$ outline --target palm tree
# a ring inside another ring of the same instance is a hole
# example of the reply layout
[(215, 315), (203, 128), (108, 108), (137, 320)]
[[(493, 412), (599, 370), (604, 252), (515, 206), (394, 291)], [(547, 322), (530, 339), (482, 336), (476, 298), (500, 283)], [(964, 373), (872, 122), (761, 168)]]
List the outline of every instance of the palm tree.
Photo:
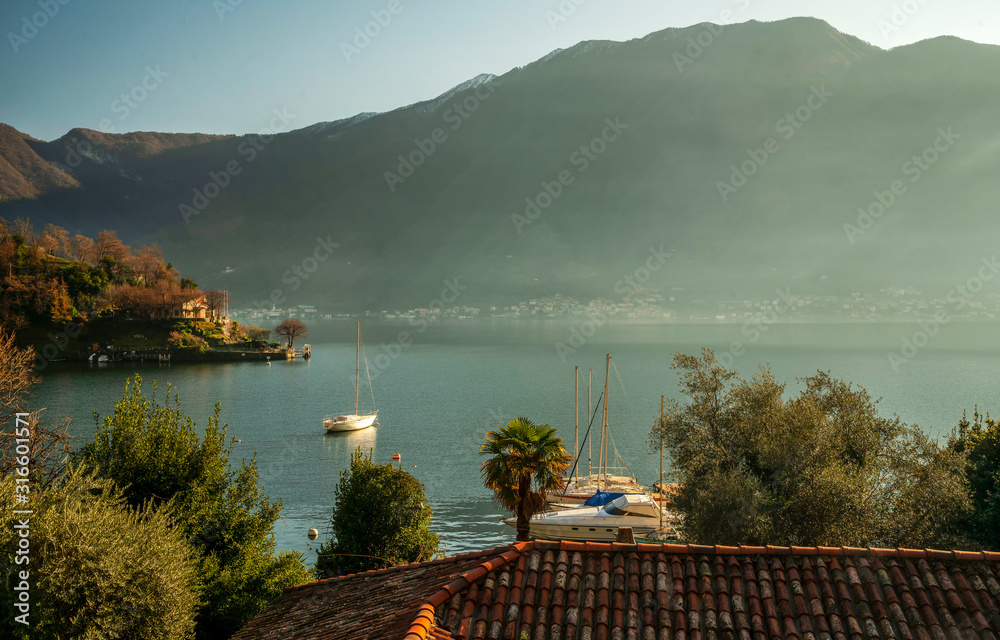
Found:
[(493, 500), (496, 505), (516, 513), (518, 541), (527, 541), (529, 537), (529, 522), (531, 517), (542, 509), (545, 503), (545, 492), (562, 487), (562, 475), (568, 467), (572, 458), (568, 455), (556, 430), (548, 425), (534, 425), (528, 418), (519, 417), (510, 421), (507, 426), (487, 433), (487, 438), (480, 450), (480, 455), (492, 456), (482, 463), (481, 470), (485, 486), (494, 492)]

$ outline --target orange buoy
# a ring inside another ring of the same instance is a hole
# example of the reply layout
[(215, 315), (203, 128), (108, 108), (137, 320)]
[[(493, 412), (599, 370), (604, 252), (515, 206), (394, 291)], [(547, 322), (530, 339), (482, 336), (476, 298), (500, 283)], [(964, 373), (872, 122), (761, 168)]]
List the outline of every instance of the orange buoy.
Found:
[(392, 456), (392, 460), (398, 462), (402, 459), (401, 458), (400, 454), (396, 453), (395, 452)]

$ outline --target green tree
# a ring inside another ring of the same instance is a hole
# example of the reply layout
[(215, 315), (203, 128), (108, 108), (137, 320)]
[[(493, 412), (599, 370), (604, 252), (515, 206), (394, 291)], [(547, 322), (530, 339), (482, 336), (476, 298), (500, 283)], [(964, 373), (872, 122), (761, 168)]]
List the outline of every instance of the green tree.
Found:
[(350, 469), (341, 470), (339, 482), (334, 492), (335, 502), (331, 519), (333, 537), (321, 546), (316, 566), (318, 574), (327, 577), (431, 559), (438, 553), (439, 539), (430, 529), (432, 510), (426, 503), (423, 486), (414, 476), (389, 464), (376, 464), (358, 448), (352, 456)]
[(961, 420), (950, 436), (948, 445), (949, 449), (965, 456), (970, 495), (973, 507), (972, 512), (966, 520), (960, 524), (959, 530), (980, 546), (993, 550), (1000, 550), (1000, 422), (980, 414), (976, 408), (971, 424), (964, 414)]
[[(62, 481), (32, 494), (28, 564), (15, 564), (19, 519), (25, 517), (12, 511), (26, 507), (13, 502), (15, 479), (11, 474), (0, 478), (0, 552), (9, 571), (5, 573), (0, 599), (0, 638), (29, 638), (43, 640), (62, 638), (123, 638), (175, 640), (192, 638), (198, 602), (197, 561), (193, 550), (174, 525), (168, 508), (149, 505), (133, 510), (113, 481), (98, 478), (81, 466), (70, 470)], [(24, 569), (29, 589), (28, 627), (13, 619), (22, 613), (14, 604)]]
[(270, 330), (252, 325), (246, 328), (246, 335), (248, 340), (267, 343), (270, 337)]
[(480, 455), (492, 456), (481, 464), (481, 472), (485, 486), (493, 492), (493, 501), (497, 506), (508, 509), (516, 515), (517, 525), (517, 541), (529, 540), (529, 523), (532, 516), (544, 508), (546, 491), (559, 489), (562, 485), (562, 476), (572, 460), (562, 444), (562, 438), (556, 435), (556, 430), (548, 425), (536, 425), (526, 418), (520, 417), (510, 421), (507, 426), (494, 431), (488, 431), (486, 440), (480, 450)]
[(962, 456), (939, 446), (918, 428), (880, 417), (868, 393), (821, 372), (800, 381), (805, 386), (798, 395), (784, 399), (785, 389), (765, 366), (748, 382), (718, 363), (712, 350), (704, 349), (701, 358), (676, 353), (673, 367), (681, 371), (680, 387), (690, 402), (682, 406), (675, 401), (653, 427), (650, 442), (664, 440), (675, 479), (682, 484), (674, 505), (684, 515), (683, 534), (691, 541), (718, 544), (925, 546), (948, 543), (951, 529), (969, 508)]
[(142, 394), (141, 377), (127, 384), (125, 397), (116, 403), (114, 413), (101, 421), (95, 413), (96, 430), (94, 442), (83, 448), (80, 458), (123, 487), (125, 497), (131, 505), (172, 503), (180, 529), (199, 554), (199, 574), (203, 585), (205, 605), (198, 615), (198, 638), (225, 638), (247, 622), (286, 587), (311, 579), (300, 554), (287, 551), (276, 556), (272, 529), (280, 513), (281, 502), (270, 503), (259, 484), (255, 460), (243, 461), (235, 472), (229, 462), (233, 442), (226, 437), (227, 425), (219, 423), (219, 405), (208, 421), (203, 438), (199, 437), (195, 422), (181, 412), (177, 394), (161, 406), (152, 395), (151, 399)]

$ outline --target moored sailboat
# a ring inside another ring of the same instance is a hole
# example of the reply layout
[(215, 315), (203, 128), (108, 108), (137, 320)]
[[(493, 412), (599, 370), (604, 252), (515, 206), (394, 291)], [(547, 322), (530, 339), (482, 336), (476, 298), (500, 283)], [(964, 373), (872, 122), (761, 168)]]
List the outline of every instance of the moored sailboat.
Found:
[[(367, 428), (378, 424), (377, 417), (378, 411), (375, 407), (374, 396), (372, 389), (372, 413), (358, 414), (359, 398), (359, 380), (361, 349), (360, 321), (358, 321), (357, 330), (357, 346), (355, 392), (355, 410), (353, 414), (344, 414), (336, 416), (327, 416), (323, 421), (323, 427), (328, 432), (341, 432), (354, 431)], [(371, 385), (368, 364), (366, 358), (366, 373), (369, 379), (369, 386)]]
[[(580, 506), (598, 492), (608, 492), (628, 494), (649, 494), (653, 492), (653, 488), (641, 486), (628, 470), (613, 444), (608, 423), (608, 402), (611, 355), (606, 355), (606, 376), (604, 390), (598, 401), (599, 405), (603, 405), (599, 446), (597, 473), (592, 468), (588, 468), (588, 475), (579, 476), (579, 463), (583, 453), (579, 446), (579, 436), (575, 435), (576, 460), (574, 466), (577, 473), (564, 479), (563, 489), (548, 495), (547, 500), (548, 504), (559, 504), (565, 506)], [(610, 442), (617, 466), (609, 466), (608, 446)], [(590, 451), (592, 439), (590, 435), (593, 419), (592, 415), (585, 438)], [(578, 411), (575, 408), (575, 433), (579, 434)], [(590, 404), (590, 380), (588, 374), (588, 415)], [(629, 475), (616, 475), (611, 471), (624, 471)], [(574, 394), (578, 405), (578, 384)], [(576, 368), (575, 383), (578, 379), (578, 368)], [(588, 467), (590, 458), (588, 453)]]

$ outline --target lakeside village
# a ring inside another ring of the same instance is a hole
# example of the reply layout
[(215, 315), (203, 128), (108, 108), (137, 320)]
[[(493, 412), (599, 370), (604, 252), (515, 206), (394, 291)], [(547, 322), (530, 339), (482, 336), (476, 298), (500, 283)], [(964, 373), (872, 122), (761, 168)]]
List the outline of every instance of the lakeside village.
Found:
[[(978, 281), (958, 286), (943, 297), (927, 297), (919, 289), (892, 287), (880, 290), (877, 294), (853, 293), (847, 296), (801, 295), (790, 289), (775, 291), (774, 298), (767, 300), (710, 300), (677, 287), (667, 292), (655, 289), (642, 289), (620, 301), (599, 298), (584, 302), (560, 294), (523, 300), (514, 305), (481, 307), (458, 305), (450, 307), (426, 307), (407, 309), (382, 309), (365, 311), (363, 317), (388, 321), (449, 320), (470, 321), (488, 319), (533, 320), (573, 320), (598, 317), (618, 322), (679, 323), (770, 323), (778, 319), (784, 322), (894, 322), (935, 319), (945, 315), (948, 319), (991, 320), (1000, 317), (1000, 293), (982, 291), (984, 282)], [(315, 305), (307, 304), (284, 308), (240, 308), (232, 311), (232, 318), (244, 324), (267, 326), (288, 318), (300, 318), (304, 321), (330, 321), (356, 319), (357, 314), (322, 311)]]

